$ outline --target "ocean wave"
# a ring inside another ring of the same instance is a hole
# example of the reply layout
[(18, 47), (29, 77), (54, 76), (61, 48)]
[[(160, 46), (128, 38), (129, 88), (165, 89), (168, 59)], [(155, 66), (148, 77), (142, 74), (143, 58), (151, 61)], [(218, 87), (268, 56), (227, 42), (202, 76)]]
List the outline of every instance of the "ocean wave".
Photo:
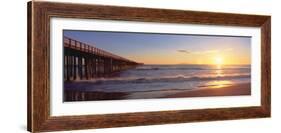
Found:
[(250, 68), (249, 67), (245, 67), (229, 68), (209, 68), (193, 67), (140, 67), (133, 70), (139, 71), (143, 71), (158, 70), (250, 70)]
[(219, 76), (204, 76), (201, 77), (197, 76), (193, 76), (189, 77), (182, 75), (173, 76), (163, 77), (155, 77), (149, 78), (151, 77), (141, 78), (103, 78), (91, 80), (83, 81), (79, 81), (82, 82), (89, 82), (97, 84), (115, 84), (134, 83), (155, 83), (159, 82), (166, 83), (176, 82), (195, 81), (199, 81), (218, 80), (227, 80), (243, 78), (250, 78), (250, 75), (248, 74), (240, 74), (242, 75), (237, 75)]

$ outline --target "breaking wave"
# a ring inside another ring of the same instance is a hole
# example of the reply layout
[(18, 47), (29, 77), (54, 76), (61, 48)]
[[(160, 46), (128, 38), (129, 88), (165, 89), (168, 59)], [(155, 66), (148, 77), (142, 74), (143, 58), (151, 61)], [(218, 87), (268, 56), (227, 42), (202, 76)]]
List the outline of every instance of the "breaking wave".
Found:
[(82, 82), (86, 82), (98, 84), (116, 84), (135, 83), (153, 83), (160, 82), (164, 83), (177, 82), (196, 81), (200, 81), (219, 80), (229, 80), (243, 78), (250, 78), (250, 75), (248, 74), (240, 74), (242, 75), (237, 75), (219, 76), (200, 76), (202, 77), (197, 76), (193, 76), (189, 77), (182, 75), (173, 76), (161, 77), (155, 77), (149, 78), (151, 77), (141, 78), (106, 78), (108, 79), (103, 78), (87, 81), (79, 81)]

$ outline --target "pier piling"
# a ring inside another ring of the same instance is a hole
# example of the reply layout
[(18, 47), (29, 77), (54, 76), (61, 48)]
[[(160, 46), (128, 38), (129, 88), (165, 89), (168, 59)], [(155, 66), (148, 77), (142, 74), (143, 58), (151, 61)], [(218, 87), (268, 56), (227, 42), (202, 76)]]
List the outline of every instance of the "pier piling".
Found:
[(129, 69), (142, 64), (122, 57), (111, 53), (101, 49), (95, 47), (76, 40), (66, 37), (65, 36), (63, 40), (64, 50), (64, 80), (66, 81), (87, 79), (87, 80), (95, 78), (104, 77), (111, 75), (114, 73)]

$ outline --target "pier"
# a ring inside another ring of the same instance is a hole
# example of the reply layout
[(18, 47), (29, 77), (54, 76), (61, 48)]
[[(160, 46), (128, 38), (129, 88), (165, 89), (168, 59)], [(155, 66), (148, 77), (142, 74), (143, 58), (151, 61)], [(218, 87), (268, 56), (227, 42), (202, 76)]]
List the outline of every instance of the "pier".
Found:
[(67, 37), (63, 37), (64, 53), (64, 80), (67, 81), (78, 80), (87, 79), (85, 80), (96, 78), (109, 76), (113, 74), (114, 73), (122, 71), (133, 68), (141, 64), (114, 54), (98, 48), (91, 45), (86, 44), (77, 40), (72, 39)]

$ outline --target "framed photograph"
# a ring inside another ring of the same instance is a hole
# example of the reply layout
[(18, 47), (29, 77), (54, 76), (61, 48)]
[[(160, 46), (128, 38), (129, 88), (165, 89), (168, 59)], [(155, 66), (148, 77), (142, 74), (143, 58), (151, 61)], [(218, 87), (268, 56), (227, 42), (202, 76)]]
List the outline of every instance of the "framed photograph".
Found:
[(65, 3), (39, 2), (28, 2), (28, 130), (32, 132), (70, 130), (116, 127), (161, 124), (208, 121), (270, 117), (271, 111), (270, 97), (271, 77), (271, 16), (205, 12), (141, 8)]

